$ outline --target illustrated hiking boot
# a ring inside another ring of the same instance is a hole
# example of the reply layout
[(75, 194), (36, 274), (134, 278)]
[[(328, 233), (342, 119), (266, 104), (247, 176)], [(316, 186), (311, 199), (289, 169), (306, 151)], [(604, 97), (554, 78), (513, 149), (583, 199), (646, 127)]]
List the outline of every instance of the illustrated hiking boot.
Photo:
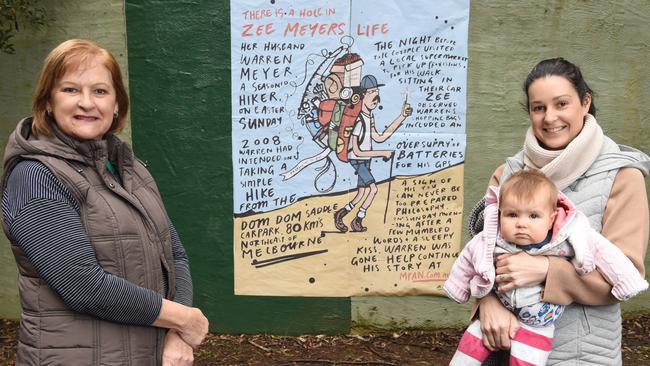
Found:
[(354, 232), (363, 232), (367, 231), (367, 227), (362, 226), (362, 222), (363, 218), (361, 218), (357, 216), (357, 217), (354, 218), (351, 223), (351, 231)]
[(348, 211), (343, 207), (335, 212), (334, 215), (334, 223), (336, 228), (341, 232), (346, 232), (348, 231), (348, 227), (343, 223), (343, 218), (347, 215), (349, 211)]

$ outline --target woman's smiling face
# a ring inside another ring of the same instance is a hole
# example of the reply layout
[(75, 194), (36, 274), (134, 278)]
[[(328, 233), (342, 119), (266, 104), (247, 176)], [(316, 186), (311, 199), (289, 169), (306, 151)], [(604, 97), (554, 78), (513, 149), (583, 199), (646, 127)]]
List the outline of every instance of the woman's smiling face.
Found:
[(118, 106), (116, 100), (116, 95), (110, 71), (100, 62), (91, 59), (69, 70), (57, 81), (52, 91), (48, 109), (52, 112), (57, 125), (66, 134), (80, 140), (94, 140), (101, 139), (111, 129), (114, 114), (118, 112)]
[(531, 83), (528, 89), (529, 113), (532, 128), (535, 136), (543, 147), (550, 150), (562, 150), (579, 134), (583, 127), (585, 117), (588, 112), (591, 101), (591, 97), (588, 93), (581, 102), (577, 92), (569, 80), (561, 76), (547, 76), (538, 79)]

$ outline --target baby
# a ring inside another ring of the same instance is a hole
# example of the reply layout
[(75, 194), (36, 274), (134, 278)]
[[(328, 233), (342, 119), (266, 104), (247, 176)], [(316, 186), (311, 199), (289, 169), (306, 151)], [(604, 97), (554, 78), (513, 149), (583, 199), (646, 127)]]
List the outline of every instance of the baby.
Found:
[[(588, 220), (555, 186), (546, 176), (537, 171), (521, 171), (514, 174), (505, 181), (500, 190), (496, 187), (487, 188), (484, 230), (473, 238), (462, 251), (453, 266), (444, 288), (449, 297), (459, 303), (468, 302), (470, 295), (480, 299), (493, 290), (502, 303), (518, 317), (520, 328), (511, 342), (510, 365), (545, 365), (553, 343), (554, 324), (563, 312), (565, 306), (542, 302), (542, 285), (514, 289), (503, 293), (495, 288), (495, 273), (494, 260), (499, 254), (525, 252), (531, 255), (547, 255), (560, 256), (572, 261), (578, 273), (585, 274), (597, 268), (613, 287), (611, 292), (618, 300), (626, 300), (648, 288), (648, 283), (643, 279), (630, 260), (614, 245), (590, 227)], [(465, 331), (450, 365), (480, 365), (491, 353), (483, 344), (479, 318)]]

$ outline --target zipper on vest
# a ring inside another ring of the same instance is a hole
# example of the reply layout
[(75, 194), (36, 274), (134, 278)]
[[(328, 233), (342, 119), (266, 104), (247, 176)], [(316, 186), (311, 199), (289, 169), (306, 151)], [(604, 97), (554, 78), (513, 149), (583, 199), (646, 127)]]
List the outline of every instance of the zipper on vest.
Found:
[[(110, 180), (105, 180), (100, 174), (100, 179), (109, 187), (114, 194), (122, 198), (130, 204), (136, 216), (140, 217), (141, 222), (143, 226), (147, 240), (146, 247), (155, 249), (154, 258), (159, 262), (160, 270), (170, 272), (166, 265), (166, 260), (163, 248), (157, 248), (155, 242), (160, 241), (162, 246), (164, 243), (160, 237), (158, 228), (148, 214), (137, 195), (130, 193), (120, 185)], [(147, 270), (145, 274), (145, 282), (147, 287), (161, 293), (165, 288), (158, 288), (164, 280), (161, 273), (159, 280), (154, 273), (153, 258), (149, 258), (146, 254), (144, 259)], [(147, 191), (146, 186), (139, 188)], [(115, 180), (115, 177), (111, 175), (112, 180)], [(136, 172), (134, 175), (139, 177)]]

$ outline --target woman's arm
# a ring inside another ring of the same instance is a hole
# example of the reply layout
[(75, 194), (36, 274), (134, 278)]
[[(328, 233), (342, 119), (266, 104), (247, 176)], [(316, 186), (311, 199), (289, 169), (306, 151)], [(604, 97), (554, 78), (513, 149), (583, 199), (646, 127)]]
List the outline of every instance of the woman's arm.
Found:
[(194, 356), (193, 355), (193, 350), (180, 336), (176, 331), (170, 329), (167, 333), (165, 338), (162, 359), (162, 366), (189, 366), (193, 365)]
[(183, 341), (193, 348), (197, 348), (203, 340), (207, 333), (209, 324), (207, 319), (203, 314), (200, 309), (189, 307), (163, 298), (160, 312), (152, 325), (157, 327), (168, 328), (177, 331)]
[[(645, 273), (644, 260), (648, 243), (649, 222), (647, 197), (643, 175), (638, 169), (630, 168), (622, 168), (617, 174), (604, 212), (602, 234), (620, 249), (632, 261), (643, 277)], [(543, 301), (561, 304), (567, 304), (573, 302), (589, 305), (603, 305), (613, 303), (617, 301), (611, 293), (611, 287), (597, 270), (583, 276), (577, 274), (572, 264), (559, 258), (549, 258), (550, 260)]]
[[(173, 301), (182, 304), (191, 308), (193, 301), (193, 287), (188, 258), (179, 236), (173, 224), (169, 221), (170, 230), (172, 242), (172, 250), (175, 273), (175, 289)], [(191, 346), (184, 340), (179, 332), (172, 329), (166, 335), (163, 353), (163, 366), (170, 365), (193, 365), (193, 351)]]
[(172, 242), (172, 251), (175, 274), (175, 285), (176, 287), (173, 301), (191, 307), (193, 303), (193, 287), (188, 258), (179, 236), (171, 221), (169, 223)]
[[(152, 290), (138, 286), (122, 278), (104, 271), (97, 261), (93, 247), (81, 222), (78, 204), (67, 189), (43, 164), (33, 161), (24, 161), (16, 165), (9, 178), (2, 200), (3, 218), (13, 240), (23, 251), (34, 268), (70, 309), (114, 322), (136, 325), (152, 325), (175, 329), (192, 347), (197, 345), (197, 340), (205, 336), (208, 322), (199, 309), (193, 308), (167, 300), (163, 300), (161, 295)], [(191, 304), (191, 280), (184, 252), (177, 246), (175, 250), (179, 260), (174, 267), (181, 268), (180, 275), (187, 279), (177, 284), (181, 297), (188, 298)], [(185, 275), (183, 267), (188, 270)]]
[(478, 300), (478, 305), (479, 317), (481, 325), (481, 330), (483, 334), (483, 343), (491, 352), (499, 349), (510, 349), (510, 339), (514, 338), (516, 333), (519, 328), (519, 323), (515, 315), (503, 305), (494, 293), (490, 292), (488, 295)]
[(154, 291), (137, 286), (121, 278), (105, 272), (98, 263), (91, 243), (82, 225), (76, 201), (55, 176), (43, 164), (32, 161), (23, 161), (17, 165), (11, 174), (3, 196), (3, 216), (13, 239), (23, 251), (37, 272), (71, 309), (115, 322), (138, 325), (150, 325), (158, 315), (163, 297)]
[(97, 261), (94, 250), (81, 222), (78, 205), (67, 189), (43, 164), (33, 161), (23, 161), (16, 166), (11, 174), (3, 196), (3, 217), (13, 240), (23, 251), (36, 271), (61, 298), (67, 306), (76, 311), (107, 320), (132, 325), (153, 325), (177, 330), (179, 334), (189, 345), (196, 347), (206, 334), (208, 322), (199, 309), (193, 308), (164, 299), (155, 291), (138, 286), (120, 277), (105, 272)]
[(648, 244), (650, 228), (649, 210), (644, 175), (636, 168), (622, 168), (618, 173), (613, 185), (606, 207), (601, 234), (621, 249), (626, 256), (633, 262), (641, 276), (645, 276), (644, 260)]

